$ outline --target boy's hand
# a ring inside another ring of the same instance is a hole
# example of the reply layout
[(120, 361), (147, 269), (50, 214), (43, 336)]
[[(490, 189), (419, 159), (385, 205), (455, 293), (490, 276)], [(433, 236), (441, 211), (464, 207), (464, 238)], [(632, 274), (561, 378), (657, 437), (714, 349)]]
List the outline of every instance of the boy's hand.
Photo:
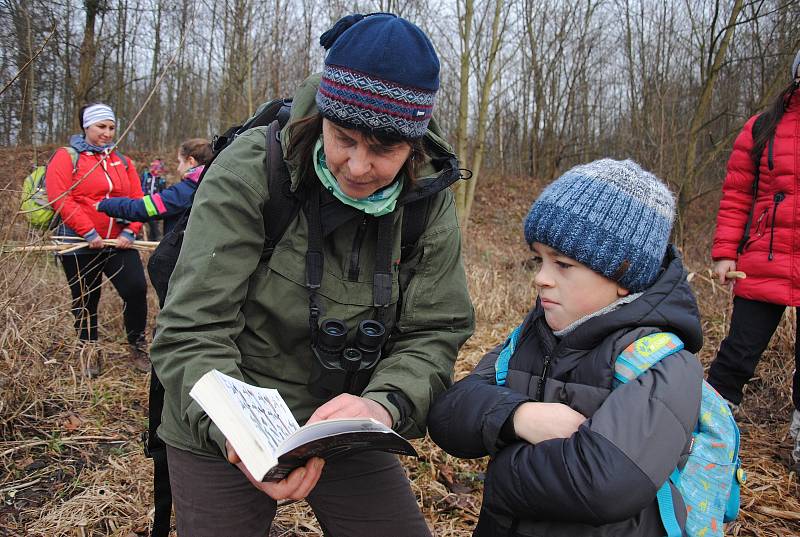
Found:
[(577, 431), (579, 427), (586, 419), (582, 414), (561, 403), (526, 402), (519, 406), (513, 416), (513, 423), (515, 431), (518, 437), (532, 444), (555, 438), (568, 438)]
[(228, 462), (236, 465), (254, 486), (275, 500), (292, 499), (301, 499), (306, 497), (316, 485), (320, 477), (325, 461), (317, 457), (310, 459), (305, 466), (294, 470), (284, 479), (279, 482), (259, 482), (250, 473), (241, 461), (238, 455), (228, 441), (226, 441), (227, 456)]

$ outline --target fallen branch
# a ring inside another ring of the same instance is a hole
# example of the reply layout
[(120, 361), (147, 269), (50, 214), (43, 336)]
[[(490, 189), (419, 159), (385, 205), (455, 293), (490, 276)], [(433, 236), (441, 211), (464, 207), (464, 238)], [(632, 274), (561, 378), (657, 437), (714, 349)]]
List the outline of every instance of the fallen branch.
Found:
[[(2, 250), (5, 253), (32, 252), (52, 251), (63, 254), (68, 253), (87, 247), (90, 244), (86, 241), (77, 241), (58, 244), (17, 246)], [(156, 241), (143, 241), (135, 240), (131, 247), (139, 251), (151, 251), (155, 249), (159, 243)], [(104, 245), (108, 247), (116, 247), (116, 239), (103, 239)], [(65, 239), (65, 237), (53, 237), (54, 240)]]
[(800, 513), (792, 511), (788, 511), (776, 509), (764, 506), (755, 506), (754, 509), (760, 513), (777, 518), (785, 520), (800, 521)]
[[(130, 439), (117, 437), (101, 436), (81, 436), (77, 437), (71, 437), (43, 440), (39, 440), (31, 442), (18, 442), (20, 444), (1, 453), (0, 454), (0, 458), (23, 449), (42, 445), (46, 445), (56, 441), (60, 444), (78, 444), (87, 441), (91, 441), (107, 443), (122, 443), (130, 441)], [(8, 444), (6, 441), (4, 444)]]

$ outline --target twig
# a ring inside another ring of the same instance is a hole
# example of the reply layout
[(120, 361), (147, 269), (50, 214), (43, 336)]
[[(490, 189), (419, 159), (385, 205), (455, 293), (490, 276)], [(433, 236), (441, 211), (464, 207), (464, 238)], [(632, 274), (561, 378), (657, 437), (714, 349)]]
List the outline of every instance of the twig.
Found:
[(18, 446), (8, 449), (0, 454), (0, 457), (3, 457), (21, 449), (50, 444), (52, 442), (56, 441), (61, 444), (74, 444), (86, 441), (95, 441), (109, 443), (123, 443), (131, 440), (126, 438), (103, 436), (80, 436), (78, 437), (71, 437), (36, 441), (32, 442), (21, 442)]
[(45, 47), (49, 41), (56, 31), (56, 27), (55, 24), (50, 33), (46, 38), (39, 49), (20, 69), (16, 74), (0, 91), (1, 96), (21, 75), (33, 62), (43, 51)]
[(755, 506), (754, 509), (758, 512), (765, 515), (774, 517), (779, 518), (785, 520), (789, 520), (800, 521), (800, 513), (796, 512), (776, 509), (765, 506)]
[[(86, 241), (79, 241), (60, 244), (42, 245), (30, 245), (13, 247), (3, 251), (3, 253), (30, 252), (51, 251), (55, 251), (62, 254), (70, 253), (86, 247), (90, 244)], [(139, 241), (137, 240), (132, 242), (132, 248), (139, 251), (151, 251), (155, 249), (159, 243), (156, 241)], [(115, 247), (117, 242), (113, 239), (103, 239), (104, 246)], [(54, 237), (54, 239), (63, 239), (67, 237)]]

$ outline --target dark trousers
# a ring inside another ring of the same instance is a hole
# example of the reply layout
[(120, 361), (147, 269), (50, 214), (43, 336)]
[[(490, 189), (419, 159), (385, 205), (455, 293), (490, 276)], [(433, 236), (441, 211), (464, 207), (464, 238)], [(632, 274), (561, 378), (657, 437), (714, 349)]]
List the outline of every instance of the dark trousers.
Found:
[(147, 316), (147, 288), (142, 264), (138, 252), (134, 250), (106, 250), (93, 254), (64, 255), (60, 258), (72, 296), (72, 312), (75, 318), (75, 327), (81, 341), (95, 341), (98, 337), (98, 306), (101, 294), (102, 275), (106, 274), (124, 302), (123, 318), (128, 342), (133, 344), (144, 335)]
[(163, 235), (162, 230), (163, 220), (154, 220), (146, 222), (147, 230), (147, 240), (152, 241), (160, 241)]
[[(327, 537), (430, 537), (430, 532), (416, 502), (405, 473), (396, 456), (387, 453), (370, 451), (327, 462), (320, 480), (307, 499)], [(252, 485), (240, 470), (221, 458), (205, 457), (167, 446), (167, 453), (178, 535), (182, 537), (267, 537), (276, 512), (276, 502)]]
[[(716, 357), (709, 368), (708, 381), (724, 398), (737, 405), (741, 403), (743, 386), (753, 377), (757, 365), (780, 321), (786, 306), (773, 304), (736, 297), (733, 303), (733, 311), (728, 335), (722, 343)], [(792, 397), (795, 408), (800, 410), (800, 355), (795, 334), (795, 367)]]

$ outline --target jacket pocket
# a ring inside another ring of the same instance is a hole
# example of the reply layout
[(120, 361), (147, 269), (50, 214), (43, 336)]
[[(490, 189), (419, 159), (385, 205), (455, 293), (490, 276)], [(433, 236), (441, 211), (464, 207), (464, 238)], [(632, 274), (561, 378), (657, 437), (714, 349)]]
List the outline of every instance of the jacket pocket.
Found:
[(770, 207), (766, 206), (761, 211), (757, 219), (753, 222), (750, 237), (742, 251), (746, 251), (751, 245), (759, 239), (764, 236), (767, 222), (767, 218)]

